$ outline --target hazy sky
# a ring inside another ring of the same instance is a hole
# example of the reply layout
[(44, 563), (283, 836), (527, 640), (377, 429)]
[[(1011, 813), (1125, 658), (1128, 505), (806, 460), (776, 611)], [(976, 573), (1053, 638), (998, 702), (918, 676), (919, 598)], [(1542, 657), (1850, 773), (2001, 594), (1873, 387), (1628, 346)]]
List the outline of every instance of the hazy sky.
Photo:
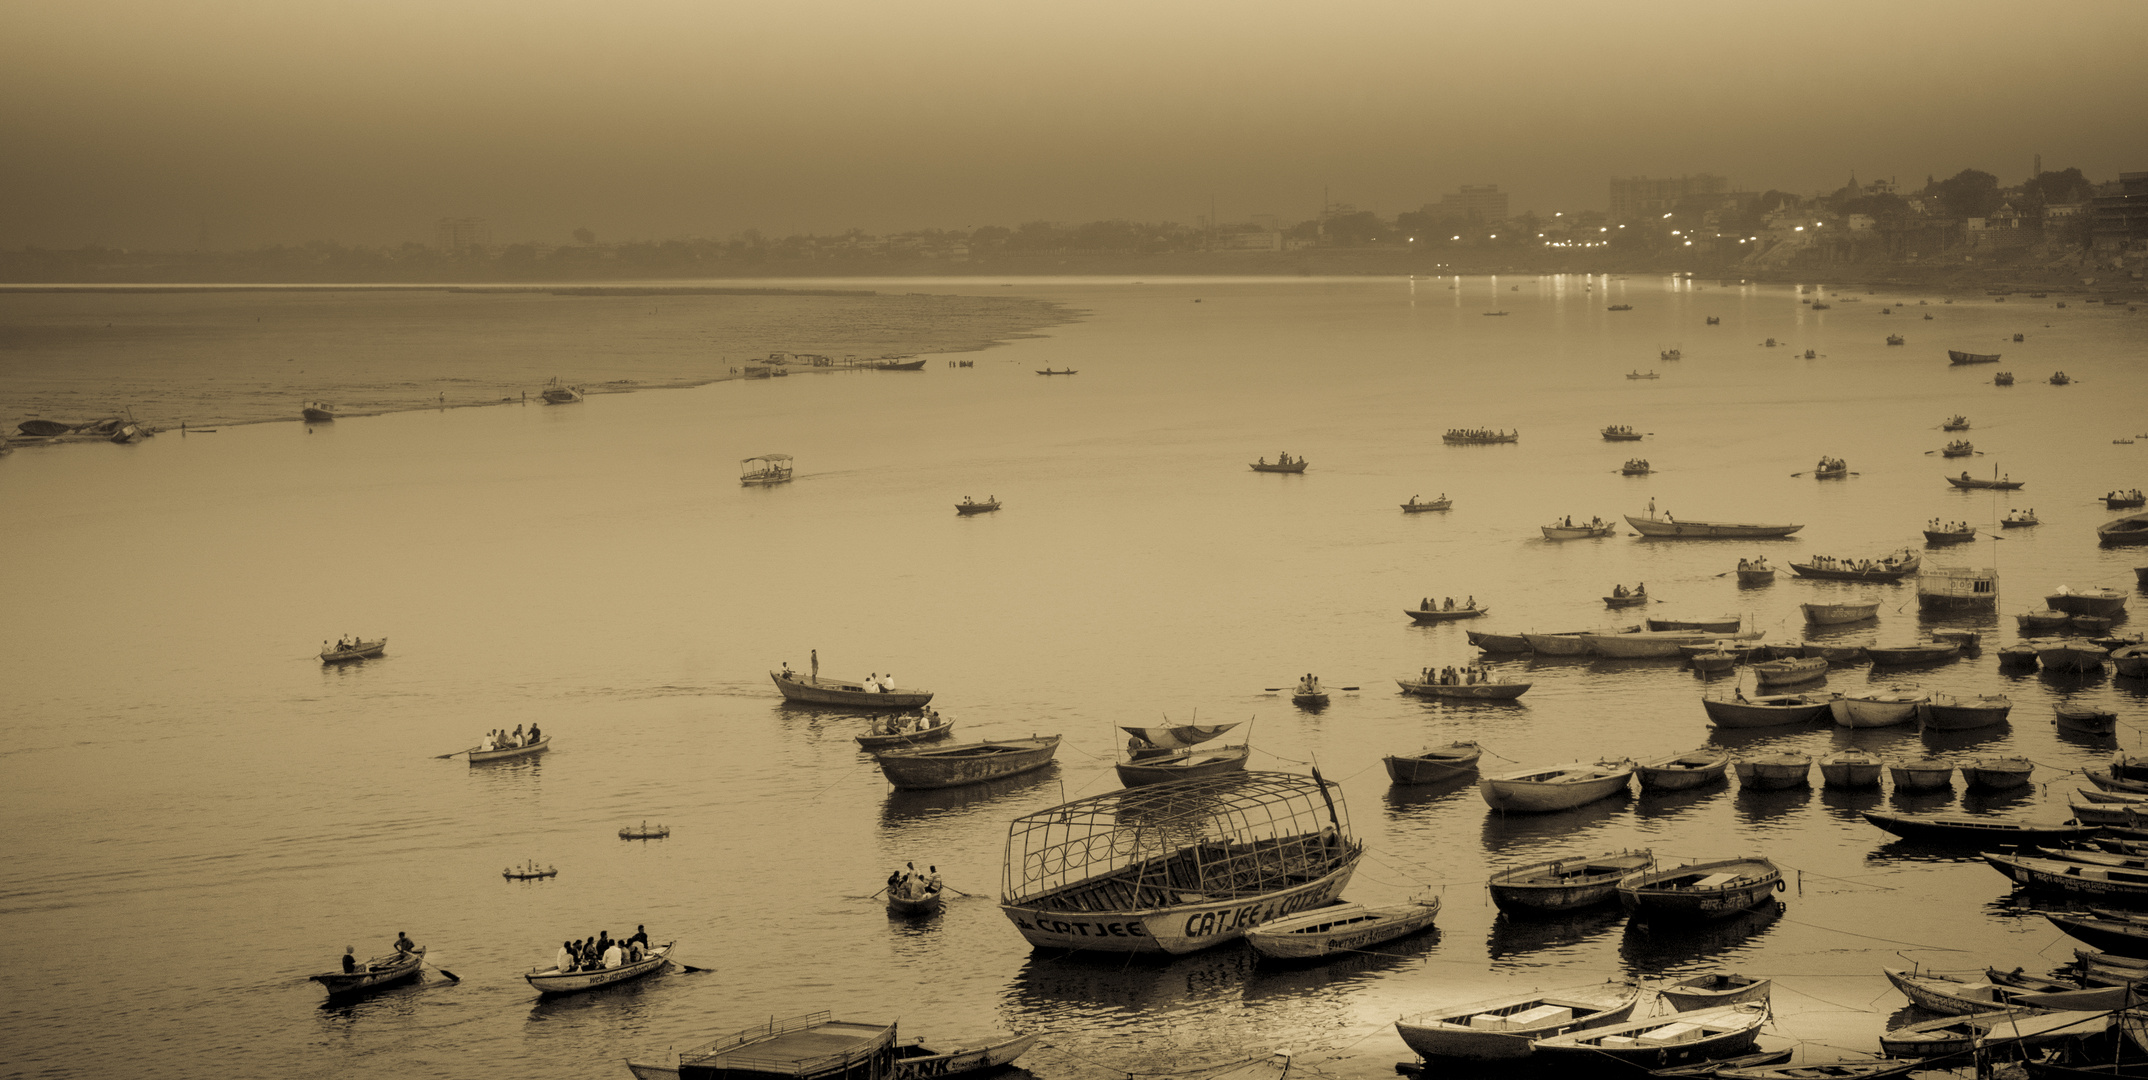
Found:
[(1518, 209), (1603, 208), (1609, 177), (1716, 172), (1746, 188), (1833, 189), (1851, 173), (1913, 181), (1975, 167), (2018, 181), (2041, 152), (2047, 169), (2078, 165), (2096, 180), (2148, 166), (2148, 2), (2076, 0), (2027, 7), (1988, 0), (1676, 4), (1553, 0), (1525, 3), (1346, 0), (1340, 3), (944, 0), (798, 0), (744, 4), (710, 0), (299, 0), (0, 0), (0, 245), (244, 246), (325, 238), (366, 244), (428, 239), (439, 216), (484, 216), (499, 240), (561, 241), (585, 225), (605, 239), (950, 227), (1113, 218), (1192, 220), (1214, 200), (1222, 218), (1315, 216), (1323, 196), (1392, 215), (1464, 183), (1499, 183)]

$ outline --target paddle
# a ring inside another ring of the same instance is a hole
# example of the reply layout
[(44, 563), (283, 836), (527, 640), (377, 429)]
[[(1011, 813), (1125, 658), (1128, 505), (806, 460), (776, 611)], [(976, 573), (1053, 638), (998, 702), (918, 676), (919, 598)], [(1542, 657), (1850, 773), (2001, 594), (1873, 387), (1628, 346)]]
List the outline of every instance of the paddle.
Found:
[(452, 752), (445, 754), (435, 756), (435, 759), (444, 759), (452, 757), (458, 754), (468, 753), (467, 749)]
[(430, 960), (421, 960), (421, 965), (433, 968), (453, 982), (461, 982), (460, 978), (452, 972), (431, 962)]

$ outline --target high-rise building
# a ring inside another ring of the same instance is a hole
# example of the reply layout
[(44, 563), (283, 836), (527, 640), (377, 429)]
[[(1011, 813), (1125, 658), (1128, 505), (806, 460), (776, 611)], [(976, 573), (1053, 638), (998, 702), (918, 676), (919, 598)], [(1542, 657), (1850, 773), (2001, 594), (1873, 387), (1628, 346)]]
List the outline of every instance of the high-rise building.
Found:
[(1609, 184), (1610, 196), (1609, 216), (1613, 220), (1631, 220), (1661, 215), (1672, 210), (1679, 202), (1694, 196), (1720, 195), (1730, 191), (1729, 179), (1709, 174), (1660, 179), (1644, 178), (1612, 179)]
[(491, 235), (488, 222), (481, 218), (470, 217), (466, 218), (441, 218), (436, 223), (436, 244), (450, 251), (463, 251), (482, 247), (490, 243)]
[(1499, 224), (1508, 218), (1508, 195), (1499, 191), (1496, 184), (1484, 185), (1462, 185), (1458, 192), (1444, 194), (1437, 206), (1426, 206), (1425, 212), (1439, 218), (1475, 220), (1488, 224)]

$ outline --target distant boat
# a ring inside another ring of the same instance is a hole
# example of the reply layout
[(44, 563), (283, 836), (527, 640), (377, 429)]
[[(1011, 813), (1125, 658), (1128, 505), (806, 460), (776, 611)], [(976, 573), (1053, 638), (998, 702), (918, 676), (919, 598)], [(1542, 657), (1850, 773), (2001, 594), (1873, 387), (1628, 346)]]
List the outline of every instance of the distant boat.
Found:
[(1678, 521), (1666, 513), (1659, 516), (1652, 509), (1648, 517), (1625, 515), (1625, 521), (1645, 537), (1660, 538), (1764, 538), (1787, 536), (1804, 528), (1802, 524), (1783, 525), (1697, 521)]
[(1955, 350), (1948, 350), (1948, 355), (1951, 363), (1958, 365), (1992, 363), (1999, 361), (2001, 354), (1978, 354)]
[(898, 357), (883, 360), (869, 365), (873, 370), (888, 371), (923, 371), (926, 359), (906, 360)]
[(1927, 528), (1922, 531), (1927, 544), (1937, 546), (1975, 541), (1977, 534), (1975, 527), (1963, 522), (1960, 528), (1947, 527), (1942, 523), (1942, 528)]
[(1914, 643), (1901, 646), (1869, 646), (1865, 651), (1875, 665), (1907, 665), (1937, 662), (1957, 658), (1962, 650), (1959, 642), (1934, 640)]
[(1444, 497), (1426, 502), (1419, 502), (1414, 494), (1410, 502), (1399, 504), (1402, 510), (1407, 513), (1418, 513), (1449, 510), (1452, 505), (1452, 500)]
[(384, 651), (386, 638), (373, 641), (354, 641), (346, 647), (327, 647), (320, 654), (320, 661), (325, 664), (332, 664), (380, 657)]
[(1652, 370), (1644, 373), (1637, 369), (1627, 374), (1626, 378), (1635, 380), (1646, 379), (1657, 379), (1660, 377), (1658, 373)]
[(1519, 697), (1531, 687), (1532, 683), (1501, 681), (1455, 684), (1398, 679), (1397, 682), (1403, 693), (1426, 697), (1491, 700), (1508, 700)]
[(2131, 546), (2148, 544), (2148, 513), (2122, 517), (2098, 526), (2097, 531), (2100, 543), (2105, 546)]
[(1640, 441), (1645, 434), (1625, 425), (1612, 425), (1601, 429), (1601, 436), (1606, 441)]
[(970, 515), (993, 512), (1001, 508), (1001, 504), (994, 496), (984, 502), (976, 502), (965, 496), (963, 501), (955, 505), (959, 515)]
[(793, 477), (793, 460), (790, 455), (772, 453), (741, 459), (741, 486), (769, 486), (789, 482)]
[(22, 435), (43, 438), (68, 434), (75, 429), (68, 424), (40, 419), (35, 419), (20, 422), (17, 429)]
[(337, 406), (323, 401), (308, 401), (303, 403), (302, 410), (303, 419), (310, 422), (326, 422), (335, 420), (339, 410)]
[(1881, 601), (1866, 601), (1812, 604), (1808, 603), (1800, 605), (1807, 622), (1816, 625), (1839, 625), (1876, 618), (1876, 613)]
[(1891, 334), (1887, 336), (1885, 344), (1889, 346), (1898, 346), (1906, 344), (1903, 336)]
[(1443, 442), (1450, 444), (1485, 444), (1518, 443), (1519, 429), (1510, 433), (1503, 430), (1473, 429), (1449, 429), (1442, 436)]
[(2062, 371), (2057, 371), (2047, 381), (2052, 385), (2061, 386), (2068, 385), (2072, 381), (2068, 375)]
[(580, 402), (585, 399), (582, 388), (564, 385), (555, 375), (541, 392), (541, 399), (548, 404), (560, 404)]
[(2107, 509), (2112, 510), (2141, 507), (2148, 504), (2148, 494), (2144, 494), (2139, 488), (2128, 491), (2113, 491), (2102, 497)]
[(1971, 424), (1967, 417), (1962, 414), (1955, 414), (1942, 424), (1942, 431), (1958, 431), (1970, 429)]
[(2009, 511), (2001, 521), (2002, 528), (2011, 528), (2032, 527), (2040, 524), (2040, 520), (2030, 511), (2016, 509)]
[(1048, 367), (1047, 369), (1037, 370), (1035, 374), (1042, 375), (1071, 375), (1077, 373), (1077, 369), (1072, 369), (1054, 370)]
[(1062, 737), (1055, 735), (885, 751), (875, 755), (875, 760), (892, 786), (902, 790), (929, 790), (972, 784), (1040, 769), (1050, 764)]
[(896, 1025), (833, 1020), (827, 1011), (763, 1024), (684, 1052), (671, 1065), (631, 1060), (626, 1064), (636, 1080), (690, 1080), (719, 1076), (759, 1077), (763, 1080), (823, 1080), (835, 1076), (851, 1080), (938, 1080), (984, 1074), (1010, 1064), (1034, 1044), (1039, 1036), (1006, 1031), (978, 1032), (950, 1042), (931, 1037), (896, 1041)]
[(1479, 617), (1489, 613), (1489, 607), (1479, 607), (1473, 606), (1446, 609), (1432, 608), (1403, 609), (1408, 616), (1418, 623), (1430, 623)]
[(1967, 439), (1950, 441), (1940, 451), (1942, 458), (1953, 458), (1970, 456), (1975, 453), (1973, 443)]
[(1634, 875), (1618, 885), (1620, 903), (1637, 918), (1653, 921), (1694, 921), (1726, 918), (1773, 900), (1783, 878), (1778, 868), (1767, 859), (1755, 857), (1699, 863)]
[(1820, 658), (1786, 658), (1756, 663), (1750, 666), (1760, 687), (1770, 687), (1788, 685), (1824, 677), (1828, 670), (1828, 661)]
[(1816, 479), (1834, 479), (1843, 478), (1850, 475), (1845, 459), (1822, 456), (1812, 473)]
[(1255, 471), (1271, 473), (1302, 473), (1306, 470), (1308, 463), (1304, 458), (1290, 459), (1286, 457), (1275, 464), (1266, 463), (1264, 458), (1248, 466)]
[(1624, 475), (1631, 476), (1638, 475), (1647, 475), (1652, 471), (1650, 463), (1647, 459), (1634, 458), (1626, 461), (1619, 470)]
[(1614, 304), (1607, 307), (1608, 311), (1629, 311), (1633, 309), (1632, 305), (1628, 304)]
[(1631, 592), (1601, 597), (1608, 608), (1617, 609), (1631, 607), (1644, 606), (1651, 601), (1644, 587)]

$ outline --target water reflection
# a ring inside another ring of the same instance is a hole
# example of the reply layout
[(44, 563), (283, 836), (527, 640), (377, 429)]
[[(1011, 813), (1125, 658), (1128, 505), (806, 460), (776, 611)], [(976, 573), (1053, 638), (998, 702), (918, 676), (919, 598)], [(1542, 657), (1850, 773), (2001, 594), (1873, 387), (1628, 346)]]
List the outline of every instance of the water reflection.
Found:
[(2010, 789), (1995, 791), (1964, 787), (1960, 807), (1969, 813), (1986, 813), (2028, 808), (2038, 801), (2035, 784)]
[(1921, 732), (1925, 746), (1933, 753), (1968, 750), (1989, 743), (2002, 740), (2011, 735), (2010, 725), (2003, 721), (1999, 723), (1976, 728), (1955, 730), (1926, 728)]
[(2148, 698), (2148, 677), (2141, 677), (2121, 675), (2114, 675), (2111, 681), (2113, 688), (2133, 696), (2141, 698)]
[(1698, 961), (1724, 963), (1723, 954), (1738, 951), (1768, 932), (1787, 909), (1785, 904), (1777, 900), (1730, 918), (1698, 924), (1631, 919), (1618, 952), (1627, 972), (1636, 976), (1668, 973)]
[(1882, 790), (1877, 784), (1871, 787), (1859, 788), (1823, 787), (1820, 793), (1821, 804), (1834, 816), (1848, 820), (1862, 820), (1859, 816), (1863, 811), (1877, 808), (1884, 798)]
[(894, 828), (947, 815), (983, 812), (1004, 801), (1015, 801), (1039, 788), (1059, 783), (1059, 764), (1055, 762), (1042, 768), (1018, 775), (948, 788), (917, 790), (892, 789), (883, 800), (880, 817), (883, 828)]
[(1811, 801), (1813, 789), (1809, 784), (1798, 788), (1769, 791), (1740, 788), (1735, 804), (1739, 819), (1748, 824), (1769, 824), (1794, 810), (1801, 808)]
[(1634, 803), (1635, 818), (1645, 821), (1659, 821), (1673, 819), (1701, 804), (1723, 795), (1731, 786), (1727, 779), (1719, 777), (1696, 788), (1664, 792), (1644, 791)]
[(1383, 794), (1383, 802), (1391, 818), (1401, 818), (1444, 802), (1464, 798), (1474, 793), (1480, 777), (1476, 771), (1467, 771), (1426, 784), (1390, 784)]
[(1513, 848), (1540, 847), (1548, 843), (1578, 842), (1625, 815), (1633, 801), (1629, 792), (1622, 793), (1570, 810), (1540, 814), (1505, 814), (1487, 810), (1482, 829), (1483, 844), (1489, 854), (1496, 855)]
[(1068, 1008), (1081, 1011), (1169, 1012), (1237, 997), (1255, 971), (1257, 955), (1240, 941), (1184, 957), (1162, 957), (1146, 954), (1115, 955), (1076, 953), (1060, 955), (1032, 953), (1011, 981), (1011, 998), (1026, 1015), (1052, 1016)]
[(1518, 917), (1503, 911), (1494, 919), (1487, 941), (1487, 952), (1494, 962), (1524, 957), (1530, 954), (1583, 942), (1602, 935), (1626, 919), (1626, 914), (1616, 902), (1606, 902), (1581, 911), (1538, 917)]
[(1289, 961), (1262, 956), (1256, 960), (1257, 975), (1246, 986), (1246, 1000), (1250, 1002), (1265, 997), (1301, 994), (1310, 990), (1365, 981), (1370, 976), (1393, 971), (1435, 952), (1441, 943), (1442, 933), (1434, 926), (1405, 937), (1338, 956)]

